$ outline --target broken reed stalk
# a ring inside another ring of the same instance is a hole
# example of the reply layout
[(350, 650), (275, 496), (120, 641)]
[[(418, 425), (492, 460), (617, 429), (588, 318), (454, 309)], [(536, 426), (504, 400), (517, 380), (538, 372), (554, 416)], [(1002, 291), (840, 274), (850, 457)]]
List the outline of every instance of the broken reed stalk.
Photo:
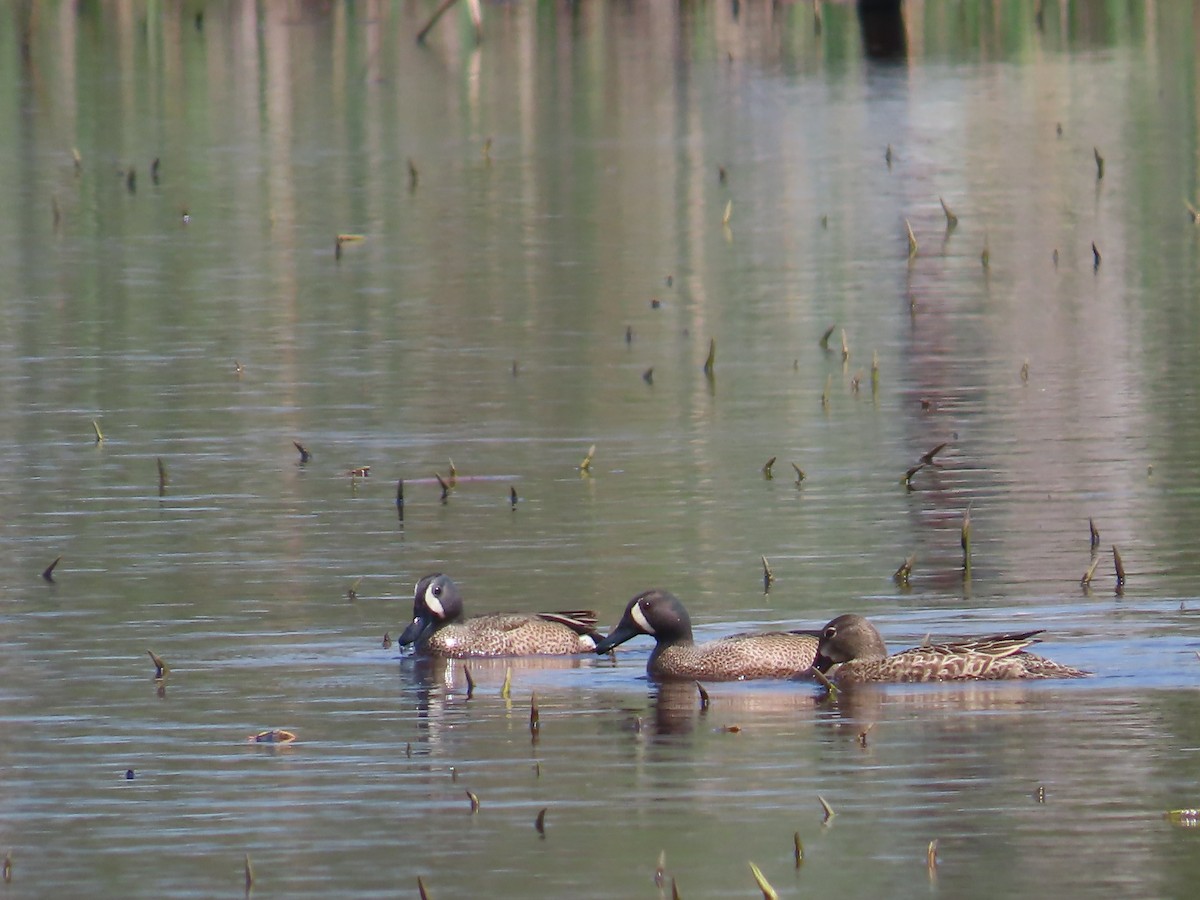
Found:
[(429, 896), (422, 878), (418, 875), (417, 882), (420, 900), (429, 900)]
[(92, 422), (95, 438), (95, 443), (100, 444), (104, 442), (105, 438), (96, 420), (94, 418)]
[(908, 586), (912, 570), (915, 560), (915, 553), (906, 558), (897, 570), (893, 573), (893, 580), (898, 584), (902, 586)]
[(796, 474), (796, 483), (799, 487), (806, 478), (806, 474), (798, 465), (793, 462), (791, 464)]
[(937, 872), (938, 862), (937, 854), (938, 848), (938, 840), (934, 839), (929, 842), (927, 849), (927, 868), (931, 877), (935, 877)]
[(312, 455), (306, 447), (297, 441), (293, 440), (293, 444), (299, 453), (300, 457), (300, 463), (304, 464), (310, 461), (312, 457)]
[(510, 695), (512, 676), (512, 667), (506, 667), (504, 680), (501, 691), (501, 698), (506, 700), (510, 699)]
[(170, 669), (163, 659), (157, 655), (152, 651), (148, 650), (147, 652), (155, 667), (155, 672), (154, 676), (155, 680), (163, 680), (169, 673)]
[(970, 504), (965, 510), (962, 524), (960, 542), (962, 547), (963, 557), (963, 566), (964, 574), (969, 574), (971, 566), (971, 525)]
[(823, 810), (823, 819), (822, 824), (826, 825), (835, 817), (836, 813), (831, 806), (822, 796), (818, 795), (818, 799)]
[(773, 477), (773, 466), (776, 461), (777, 457), (773, 456), (763, 465), (761, 470), (763, 475), (766, 480), (771, 480)]
[(757, 865), (752, 862), (748, 862), (756, 883), (762, 893), (764, 900), (778, 900), (778, 893), (767, 880)]
[(423, 44), (426, 36), (432, 29), (445, 12), (457, 1), (455, 0), (442, 0), (429, 19), (417, 34), (416, 39), (417, 44)]
[(156, 462), (158, 474), (158, 486), (159, 496), (165, 495), (166, 486), (168, 482), (168, 477), (166, 469), (161, 457), (156, 457)]
[(823, 334), (819, 342), (819, 345), (822, 350), (829, 351), (829, 340), (833, 333), (837, 327), (835, 323), (829, 327)]
[(475, 684), (469, 665), (464, 665), (464, 674), (467, 686), (467, 699), (471, 699), (473, 695)]
[(699, 681), (695, 682), (697, 688), (700, 701), (700, 709), (702, 713), (708, 710), (710, 703), (710, 697), (707, 691)]
[(1097, 173), (1097, 181), (1102, 180), (1104, 176), (1104, 171), (1105, 161), (1099, 152), (1098, 147), (1094, 147), (1093, 150)]
[(880, 378), (880, 372), (878, 352), (873, 350), (871, 373), (871, 379), (872, 395), (874, 396), (878, 394)]
[(532, 739), (536, 742), (540, 733), (540, 714), (535, 692), (531, 694), (529, 726)]
[(831, 389), (832, 383), (832, 376), (827, 374), (827, 377), (821, 399), (822, 408), (828, 411), (830, 404)]
[(910, 260), (917, 256), (919, 246), (910, 222), (906, 217), (905, 221), (908, 243), (908, 256)]
[(452, 487), (456, 486), (457, 476), (457, 471), (452, 459), (448, 458), (449, 473), (448, 476), (448, 484)]
[(798, 831), (793, 834), (793, 845), (795, 866), (798, 870), (803, 862), (803, 845)]
[(402, 523), (404, 516), (404, 484), (403, 479), (398, 479), (396, 494), (396, 505), (399, 519)]
[(1099, 546), (1100, 540), (1100, 534), (1092, 518), (1089, 518), (1090, 547), (1094, 550)]
[(665, 882), (665, 849), (660, 851), (656, 866), (654, 877), (654, 883), (660, 890)]
[(1085, 588), (1089, 586), (1100, 561), (1101, 557), (1097, 554), (1093, 559), (1090, 565), (1080, 580), (1080, 584)]
[(710, 377), (714, 374), (715, 368), (715, 338), (710, 338), (710, 343), (708, 353), (704, 365), (703, 370), (706, 375)]
[(244, 884), (247, 891), (250, 890), (254, 882), (254, 876), (253, 869), (248, 852), (244, 857)]
[(584, 458), (579, 465), (578, 468), (580, 472), (585, 473), (590, 472), (591, 467), (596, 449), (596, 445), (592, 444), (588, 450)]
[(763, 554), (761, 560), (763, 571), (763, 576), (764, 588), (768, 588), (774, 582), (774, 576), (767, 559)]
[(535, 820), (535, 828), (540, 836), (544, 838), (545, 836), (545, 817), (547, 812), (547, 808), (542, 808), (539, 811)]
[(1102, 259), (1101, 255), (1094, 241), (1091, 246), (1093, 254), (1093, 265), (1094, 271), (1099, 269)]
[(731, 219), (732, 209), (732, 199), (728, 200), (723, 214), (722, 221), (723, 226), (728, 227)]
[(63, 557), (60, 555), (54, 559), (50, 565), (43, 570), (41, 577), (48, 583), (54, 583), (55, 580), (53, 574), (55, 569)]
[(939, 197), (940, 204), (946, 219), (947, 231), (953, 230), (958, 225), (958, 218), (947, 205), (942, 197)]
[(443, 504), (447, 503), (450, 489), (449, 485), (439, 474), (435, 472), (434, 475), (441, 489), (440, 499)]
[(841, 357), (844, 364), (848, 362), (850, 354), (846, 331), (843, 327), (840, 334), (841, 338)]
[(516, 510), (518, 503), (519, 498), (517, 493), (514, 487), (510, 486), (510, 506), (512, 510)]
[(1124, 588), (1126, 579), (1126, 574), (1121, 557), (1115, 545), (1112, 548), (1113, 559), (1118, 589)]
[(465, 791), (470, 803), (470, 811), (472, 815), (478, 812), (480, 807), (480, 801), (477, 795), (469, 790)]

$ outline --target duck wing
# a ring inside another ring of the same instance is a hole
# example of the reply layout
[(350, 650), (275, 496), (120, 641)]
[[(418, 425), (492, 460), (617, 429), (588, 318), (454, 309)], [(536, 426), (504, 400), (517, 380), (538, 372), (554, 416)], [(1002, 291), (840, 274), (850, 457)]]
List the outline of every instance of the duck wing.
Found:
[(596, 612), (589, 610), (575, 610), (571, 611), (544, 612), (536, 614), (538, 618), (548, 621), (562, 624), (582, 635), (589, 635), (594, 634), (598, 619)]

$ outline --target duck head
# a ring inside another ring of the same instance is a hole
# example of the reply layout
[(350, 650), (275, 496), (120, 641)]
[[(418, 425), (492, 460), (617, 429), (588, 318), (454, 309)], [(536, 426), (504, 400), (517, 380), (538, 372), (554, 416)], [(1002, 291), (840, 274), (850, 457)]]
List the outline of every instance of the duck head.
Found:
[(821, 632), (817, 658), (813, 666), (823, 672), (837, 664), (854, 660), (878, 659), (887, 657), (887, 648), (880, 634), (868, 620), (857, 614), (844, 614), (830, 621)]
[(693, 638), (690, 617), (680, 601), (669, 592), (657, 589), (652, 589), (635, 596), (628, 604), (621, 619), (608, 635), (597, 643), (595, 653), (602, 654), (638, 635), (650, 635), (660, 643), (691, 642)]
[(419, 647), (437, 627), (462, 617), (463, 608), (462, 597), (456, 584), (447, 575), (436, 573), (424, 577), (417, 584), (414, 592), (413, 619), (396, 642), (401, 646), (414, 645)]

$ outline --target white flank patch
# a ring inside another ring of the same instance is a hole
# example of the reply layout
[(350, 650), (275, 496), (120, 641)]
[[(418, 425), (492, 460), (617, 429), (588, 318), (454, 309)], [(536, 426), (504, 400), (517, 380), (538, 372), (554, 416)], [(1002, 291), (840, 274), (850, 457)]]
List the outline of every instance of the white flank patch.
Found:
[(584, 635), (580, 637), (580, 643), (582, 647), (588, 650), (594, 650), (596, 646), (596, 642), (590, 635)]
[(640, 607), (640, 603), (634, 603), (630, 609), (630, 614), (635, 623), (647, 634), (651, 635), (655, 635), (655, 630), (648, 621), (644, 613)]
[(435, 596), (432, 584), (425, 590), (424, 601), (428, 609), (441, 620), (445, 617), (445, 612), (440, 600)]

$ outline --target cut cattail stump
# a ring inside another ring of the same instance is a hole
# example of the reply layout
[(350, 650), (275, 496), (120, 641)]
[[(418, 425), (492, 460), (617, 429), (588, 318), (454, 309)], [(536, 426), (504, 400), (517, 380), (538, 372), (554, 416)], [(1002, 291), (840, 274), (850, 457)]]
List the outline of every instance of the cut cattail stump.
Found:
[(1100, 543), (1100, 534), (1094, 523), (1094, 519), (1089, 518), (1089, 524), (1090, 546), (1093, 549), (1097, 548)]
[(715, 338), (711, 338), (708, 353), (704, 365), (703, 370), (706, 376), (712, 377), (715, 371)]
[(60, 555), (53, 560), (51, 564), (44, 569), (41, 576), (47, 583), (54, 583), (55, 580), (53, 574), (55, 569), (63, 557)]
[(312, 455), (306, 447), (294, 439), (293, 444), (300, 456), (300, 464), (304, 464), (308, 462), (312, 459)]
[(590, 472), (596, 449), (596, 445), (592, 444), (588, 450), (584, 458), (578, 466), (578, 470), (582, 473), (588, 473)]
[(761, 470), (763, 475), (766, 480), (771, 480), (773, 477), (773, 466), (776, 461), (777, 457), (771, 456), (763, 466)]
[(946, 227), (948, 232), (953, 230), (958, 225), (958, 217), (947, 205), (942, 197), (939, 197), (939, 202), (943, 211), (946, 221)]
[(868, 745), (868, 735), (874, 726), (874, 722), (868, 725), (868, 726), (858, 733), (857, 740), (861, 748), (866, 749)]
[(913, 258), (918, 254), (919, 246), (914, 232), (908, 219), (906, 217), (905, 222), (908, 244), (908, 253), (909, 259)]
[(1112, 550), (1114, 566), (1115, 570), (1117, 587), (1118, 591), (1122, 590), (1125, 584), (1126, 578), (1126, 574), (1121, 557), (1117, 548), (1113, 544)]
[(168, 477), (166, 469), (161, 457), (156, 457), (156, 461), (158, 476), (158, 492), (160, 497), (164, 496), (166, 491), (166, 486), (168, 482)]
[(841, 357), (844, 364), (847, 363), (850, 356), (850, 352), (847, 337), (846, 331), (843, 327), (840, 334), (841, 338)]
[(764, 591), (768, 591), (771, 585), (774, 581), (774, 576), (770, 566), (766, 557), (762, 554), (761, 558), (763, 574)]
[(535, 822), (535, 828), (540, 836), (543, 838), (545, 837), (545, 817), (547, 812), (547, 808), (542, 808), (538, 813)]
[(449, 484), (435, 471), (434, 475), (441, 489), (440, 499), (443, 504), (447, 504), (450, 488)]
[(927, 868), (931, 879), (936, 878), (938, 863), (938, 840), (934, 839), (929, 842), (927, 849)]
[(1080, 585), (1086, 589), (1090, 584), (1100, 561), (1101, 557), (1097, 554), (1080, 580)]
[(1097, 181), (1102, 180), (1104, 176), (1104, 170), (1105, 162), (1104, 158), (1100, 153), (1097, 147), (1093, 147), (1093, 151), (1097, 172)]
[(822, 824), (826, 825), (835, 817), (836, 813), (831, 806), (822, 796), (818, 795), (818, 799), (823, 811), (823, 820)]
[(464, 665), (463, 669), (467, 687), (467, 699), (471, 699), (473, 695), (475, 684), (469, 665)]
[(908, 586), (913, 566), (916, 558), (915, 554), (907, 557), (899, 567), (893, 574), (893, 579), (899, 586)]
[(695, 682), (700, 700), (700, 709), (702, 713), (708, 710), (710, 703), (710, 697), (707, 691), (701, 683), (699, 681)]
[(477, 813), (480, 807), (480, 801), (477, 795), (469, 790), (464, 791), (470, 803), (470, 810), (471, 814)]
[(796, 485), (799, 487), (806, 478), (806, 474), (799, 466), (792, 462), (792, 466), (796, 474)]
[(819, 342), (819, 345), (822, 350), (829, 351), (829, 340), (837, 327), (835, 323), (829, 327), (823, 334)]
[(531, 736), (534, 743), (536, 743), (540, 734), (540, 714), (535, 692), (531, 694), (529, 725)]
[(400, 478), (397, 483), (396, 498), (396, 504), (399, 520), (403, 523), (404, 515), (404, 482)]
[(793, 834), (793, 847), (795, 868), (799, 869), (802, 865), (804, 856), (803, 851), (803, 845), (798, 831)]
[(248, 892), (252, 888), (254, 881), (254, 874), (250, 858), (248, 854), (245, 854), (244, 859), (244, 882), (245, 888)]
[(92, 423), (96, 444), (100, 444), (104, 442), (104, 436), (96, 420), (92, 419)]
[(510, 507), (512, 510), (516, 510), (519, 499), (518, 495), (514, 487), (510, 486)]
[(756, 883), (760, 890), (765, 900), (778, 900), (778, 893), (768, 881), (755, 863), (751, 862), (749, 864)]
[(163, 680), (169, 673), (170, 669), (163, 659), (157, 655), (152, 651), (148, 650), (147, 652), (155, 668), (154, 680), (159, 681)]
[(1091, 246), (1093, 255), (1093, 270), (1098, 270), (1101, 264), (1102, 258), (1095, 242), (1092, 242)]

